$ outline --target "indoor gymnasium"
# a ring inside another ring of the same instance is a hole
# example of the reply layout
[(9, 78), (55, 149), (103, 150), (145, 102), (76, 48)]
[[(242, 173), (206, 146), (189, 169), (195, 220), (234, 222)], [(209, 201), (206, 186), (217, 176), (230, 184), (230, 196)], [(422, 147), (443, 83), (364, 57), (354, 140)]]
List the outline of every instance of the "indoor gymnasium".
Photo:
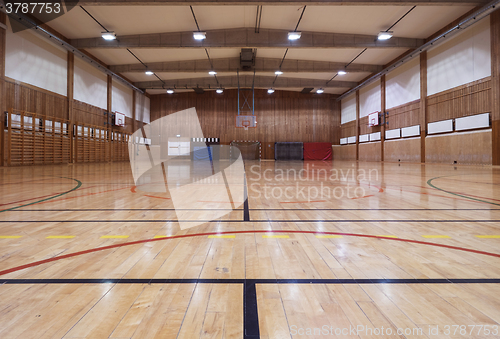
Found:
[(177, 338), (274, 339), (291, 338), (500, 338), (500, 9), (500, 0), (423, 0), (412, 2), (397, 0), (58, 0), (34, 2), (17, 0), (0, 2), (0, 338), (135, 338)]

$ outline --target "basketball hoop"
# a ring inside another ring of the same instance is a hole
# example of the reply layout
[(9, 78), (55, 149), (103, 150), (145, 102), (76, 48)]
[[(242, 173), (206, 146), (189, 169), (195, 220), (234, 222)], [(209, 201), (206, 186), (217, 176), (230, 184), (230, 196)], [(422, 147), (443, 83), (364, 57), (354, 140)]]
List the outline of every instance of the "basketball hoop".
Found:
[(256, 121), (256, 117), (253, 115), (237, 115), (236, 118), (236, 125), (234, 125), (238, 128), (244, 128), (242, 129), (247, 130), (250, 128), (255, 128), (257, 123)]
[(247, 131), (249, 127), (251, 124), (252, 123), (248, 120), (242, 120), (241, 124), (244, 129), (245, 130)]

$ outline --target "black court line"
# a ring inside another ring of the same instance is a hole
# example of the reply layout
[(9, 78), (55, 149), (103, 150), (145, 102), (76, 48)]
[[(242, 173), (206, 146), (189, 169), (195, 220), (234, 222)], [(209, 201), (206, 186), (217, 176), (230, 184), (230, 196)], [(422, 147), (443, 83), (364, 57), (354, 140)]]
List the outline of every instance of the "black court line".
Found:
[(30, 284), (36, 285), (43, 284), (104, 284), (108, 283), (113, 284), (248, 284), (256, 285), (261, 284), (492, 284), (500, 284), (500, 278), (484, 278), (438, 279), (313, 279), (315, 278), (307, 279), (200, 279), (196, 278), (188, 279), (128, 279), (112, 278), (110, 279), (0, 279), (0, 285), (7, 284), (11, 285)]
[(260, 339), (260, 332), (258, 316), (258, 307), (257, 302), (256, 283), (252, 280), (248, 280), (243, 283), (244, 313), (244, 322), (243, 327), (244, 339)]
[(500, 279), (492, 279), (487, 279), (0, 279), (0, 285), (7, 284), (12, 285), (45, 284), (43, 285), (54, 284), (243, 284), (243, 327), (244, 339), (259, 339), (260, 337), (256, 285), (259, 284), (492, 284), (500, 284)]
[[(426, 208), (418, 209), (360, 209), (330, 209), (308, 208), (283, 208), (279, 209), (275, 208), (248, 208), (249, 211), (500, 211), (500, 209), (473, 209), (461, 208), (439, 209), (424, 209)], [(7, 212), (50, 212), (55, 211), (59, 212), (64, 211), (72, 212), (89, 211), (214, 211), (221, 210), (244, 211), (246, 209), (232, 209), (228, 208), (222, 209), (209, 208), (205, 209), (183, 209), (167, 208), (161, 209), (119, 208), (114, 209), (18, 209)]]
[(250, 215), (249, 208), (248, 195), (247, 190), (246, 179), (245, 177), (244, 186), (244, 206), (243, 221), (250, 221)]
[[(396, 220), (393, 219), (389, 220), (357, 220), (353, 219), (345, 220), (340, 220), (336, 219), (330, 220), (308, 220), (284, 219), (282, 220), (251, 220), (251, 222), (258, 223), (273, 223), (284, 222), (307, 223), (397, 223), (401, 222), (414, 223), (462, 223), (466, 222), (471, 223), (499, 223), (500, 220), (445, 220), (438, 220), (440, 219), (432, 220), (425, 219), (423, 220), (410, 220), (406, 219)], [(163, 219), (157, 219), (155, 220), (0, 220), (0, 223), (44, 223), (48, 222), (59, 223), (152, 223), (175, 222), (196, 222), (207, 223), (211, 222), (218, 223), (234, 223), (249, 222), (245, 220), (185, 220)]]

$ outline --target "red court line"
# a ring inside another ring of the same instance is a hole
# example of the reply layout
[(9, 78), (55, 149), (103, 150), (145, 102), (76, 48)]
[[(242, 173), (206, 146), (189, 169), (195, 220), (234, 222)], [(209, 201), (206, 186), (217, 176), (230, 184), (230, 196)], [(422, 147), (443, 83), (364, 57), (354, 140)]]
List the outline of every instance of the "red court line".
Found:
[(283, 204), (288, 203), (311, 203), (322, 202), (326, 202), (326, 200), (321, 200), (317, 201), (300, 201), (284, 202), (279, 202)]
[(152, 198), (164, 199), (165, 200), (170, 200), (170, 198), (162, 197), (148, 195), (144, 195), (144, 196)]
[(352, 198), (350, 199), (352, 200), (364, 198), (371, 197), (375, 196), (373, 195), (369, 195), (365, 196)]
[[(473, 200), (472, 200), (464, 198), (457, 198), (457, 197), (434, 194), (426, 192), (421, 192), (406, 190), (400, 189), (402, 188), (397, 188), (399, 186), (394, 186), (395, 188), (387, 187), (387, 184), (385, 189), (390, 190), (398, 191), (402, 192), (411, 193), (417, 194), (434, 196), (444, 198), (469, 202), (473, 202), (487, 204), (489, 203), (485, 202)], [(404, 185), (407, 186), (413, 186), (415, 185)], [(422, 188), (426, 188), (424, 187), (419, 186)], [(419, 187), (418, 185), (414, 187)], [(403, 187), (405, 186), (400, 186)]]
[(58, 178), (49, 177), (49, 178), (42, 179), (38, 179), (26, 181), (16, 182), (0, 183), (0, 185), (11, 185), (22, 184), (35, 182), (40, 181), (42, 181), (56, 179)]
[[(27, 199), (18, 201), (1, 204), (0, 205), (1, 206), (13, 204), (25, 202), (27, 201), (39, 199), (56, 195), (63, 193), (65, 192), (57, 192), (59, 193), (55, 193), (48, 195), (32, 198)], [(80, 188), (74, 191), (80, 190), (89, 189), (89, 188), (98, 187), (96, 186), (89, 186), (91, 187), (81, 188)], [(58, 200), (53, 200), (56, 201)]]
[(158, 241), (213, 235), (236, 234), (276, 233), (308, 234), (337, 235), (379, 239), (404, 242), (439, 247), (490, 256), (500, 258), (500, 254), (475, 250), (466, 248), (447, 245), (407, 239), (397, 238), (392, 238), (380, 236), (360, 234), (333, 232), (305, 231), (281, 230), (250, 230), (246, 231), (240, 231), (212, 232), (180, 235), (163, 238), (149, 239), (117, 244), (103, 247), (99, 247), (82, 251), (72, 253), (34, 262), (27, 264), (0, 271), (0, 276), (22, 270), (28, 268), (35, 267), (43, 264), (74, 257), (90, 253), (111, 249), (145, 243)]
[[(156, 196), (148, 195), (144, 195), (142, 196), (153, 198), (163, 199), (166, 200), (170, 200), (170, 198)], [(137, 186), (132, 186), (134, 187), (131, 187), (130, 191), (133, 193), (137, 193)]]
[(242, 204), (242, 202), (224, 201), (198, 201), (196, 202), (212, 203), (221, 203)]
[(53, 194), (36, 197), (12, 202), (0, 204), (0, 206), (10, 205), (13, 204), (25, 202), (27, 201), (39, 199), (52, 196), (63, 193), (64, 192), (55, 192), (57, 193), (53, 193)]
[[(90, 193), (73, 197), (64, 198), (60, 199), (51, 200), (51, 201), (40, 202), (39, 204), (54, 202), (60, 201), (74, 199), (89, 196), (115, 191), (122, 190), (127, 188), (129, 187), (126, 187), (117, 189), (102, 191), (100, 192)], [(95, 187), (97, 186), (93, 186), (91, 187), (87, 187), (90, 188)]]
[[(500, 201), (500, 199), (491, 198), (487, 197), (479, 196), (471, 194), (459, 192), (451, 191), (448, 192), (456, 194), (464, 195), (472, 197), (484, 199), (496, 201)], [(421, 188), (432, 190), (436, 190), (434, 188), (430, 187), (426, 187), (414, 185), (407, 185), (405, 186)], [(460, 182), (462, 182), (461, 180)]]

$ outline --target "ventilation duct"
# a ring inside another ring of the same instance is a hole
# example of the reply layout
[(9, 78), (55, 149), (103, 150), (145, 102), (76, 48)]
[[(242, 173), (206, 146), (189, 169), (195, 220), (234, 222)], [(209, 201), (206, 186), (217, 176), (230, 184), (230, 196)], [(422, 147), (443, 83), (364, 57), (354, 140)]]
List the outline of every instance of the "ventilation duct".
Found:
[(251, 70), (255, 64), (255, 55), (253, 49), (249, 48), (243, 48), (241, 49), (240, 58), (240, 65), (242, 70)]

